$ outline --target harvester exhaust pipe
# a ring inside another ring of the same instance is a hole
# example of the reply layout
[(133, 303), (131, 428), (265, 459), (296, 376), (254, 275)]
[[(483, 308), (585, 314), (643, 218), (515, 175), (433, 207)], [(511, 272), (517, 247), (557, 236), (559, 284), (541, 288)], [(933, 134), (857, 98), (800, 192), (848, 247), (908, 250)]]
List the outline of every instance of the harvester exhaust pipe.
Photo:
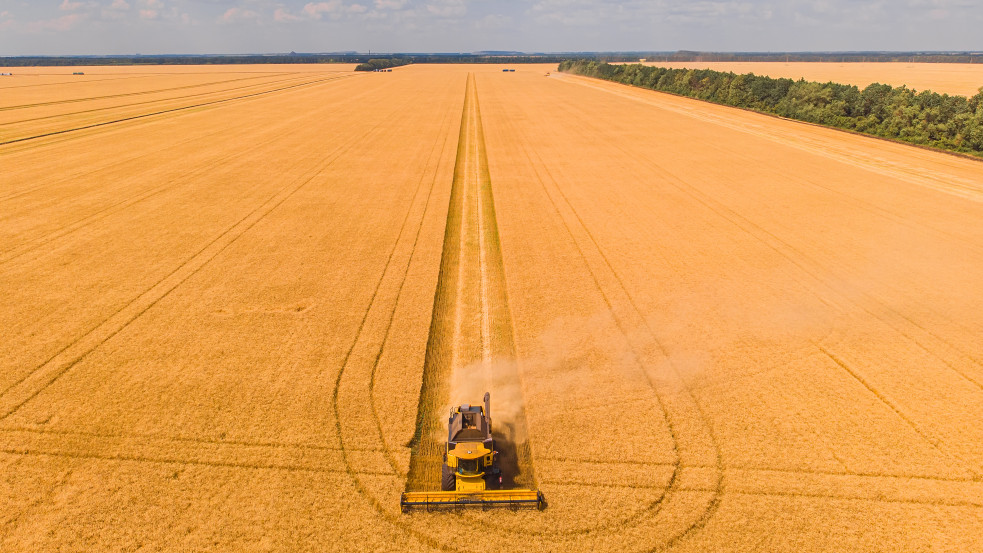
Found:
[(488, 421), (489, 426), (491, 424), (490, 405), (490, 392), (485, 392), (483, 399), (485, 411), (485, 416)]

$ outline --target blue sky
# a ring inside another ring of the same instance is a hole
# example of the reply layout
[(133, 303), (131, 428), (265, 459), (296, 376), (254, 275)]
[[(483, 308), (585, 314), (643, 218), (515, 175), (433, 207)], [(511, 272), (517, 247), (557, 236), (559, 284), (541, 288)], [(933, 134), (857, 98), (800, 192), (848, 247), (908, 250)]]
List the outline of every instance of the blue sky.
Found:
[(388, 52), (466, 52), (482, 50), (570, 51), (657, 50), (776, 51), (827, 50), (983, 50), (983, 0), (919, 0), (729, 1), (496, 0), (326, 0), (322, 1), (260, 0), (0, 0), (0, 55), (207, 53), (235, 53), (359, 51)]

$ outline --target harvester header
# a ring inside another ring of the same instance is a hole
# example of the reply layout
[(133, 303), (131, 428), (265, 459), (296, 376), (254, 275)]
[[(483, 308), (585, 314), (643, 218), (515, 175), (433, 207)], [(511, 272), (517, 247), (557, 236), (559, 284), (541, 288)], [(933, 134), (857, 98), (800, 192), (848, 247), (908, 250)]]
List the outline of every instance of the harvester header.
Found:
[(448, 422), (448, 436), (442, 468), (441, 491), (410, 491), (402, 493), (400, 505), (404, 513), (415, 507), (423, 507), (428, 510), (450, 507), (510, 507), (514, 508), (533, 507), (542, 510), (546, 504), (542, 494), (539, 490), (517, 489), (501, 489), (502, 477), (498, 462), (499, 455), (492, 435), (490, 411), (490, 394), (485, 392), (483, 406), (464, 404), (451, 410)]

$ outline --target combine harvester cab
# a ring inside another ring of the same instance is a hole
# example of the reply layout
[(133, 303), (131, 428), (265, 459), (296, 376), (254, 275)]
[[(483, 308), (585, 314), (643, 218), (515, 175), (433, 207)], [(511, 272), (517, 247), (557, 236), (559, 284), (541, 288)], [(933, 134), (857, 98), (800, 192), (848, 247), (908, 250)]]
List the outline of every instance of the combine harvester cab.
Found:
[(442, 469), (441, 491), (404, 492), (401, 497), (401, 508), (404, 513), (415, 507), (422, 507), (428, 510), (440, 508), (465, 507), (476, 507), (487, 508), (500, 507), (544, 509), (546, 504), (542, 493), (537, 490), (515, 489), (506, 490), (500, 489), (502, 478), (498, 463), (498, 455), (492, 435), (490, 411), (490, 393), (485, 393), (483, 406), (462, 405), (451, 410), (448, 426), (448, 436)]

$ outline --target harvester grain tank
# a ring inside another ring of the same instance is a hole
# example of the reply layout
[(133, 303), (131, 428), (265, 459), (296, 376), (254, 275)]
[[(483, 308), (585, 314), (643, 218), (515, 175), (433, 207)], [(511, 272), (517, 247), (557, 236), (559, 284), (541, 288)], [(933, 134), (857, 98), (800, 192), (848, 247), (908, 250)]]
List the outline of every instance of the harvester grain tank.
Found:
[(502, 477), (498, 464), (499, 456), (492, 433), (490, 410), (490, 393), (485, 393), (482, 406), (464, 404), (451, 410), (448, 422), (448, 440), (446, 444), (441, 476), (441, 491), (424, 491), (404, 492), (401, 497), (401, 508), (405, 512), (414, 507), (424, 507), (428, 509), (447, 507), (534, 507), (542, 510), (546, 505), (541, 491), (525, 489), (501, 489)]

